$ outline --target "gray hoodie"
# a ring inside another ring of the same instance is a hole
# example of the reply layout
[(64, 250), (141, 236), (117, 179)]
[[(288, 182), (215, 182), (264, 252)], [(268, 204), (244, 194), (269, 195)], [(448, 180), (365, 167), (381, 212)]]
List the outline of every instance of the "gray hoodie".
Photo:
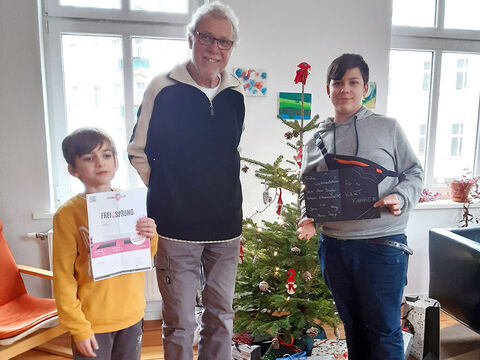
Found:
[[(389, 170), (399, 173), (399, 177), (386, 177), (378, 186), (380, 199), (394, 192), (399, 197), (402, 213), (398, 216), (391, 215), (387, 208), (381, 208), (381, 217), (376, 219), (328, 222), (315, 225), (322, 225), (322, 232), (326, 235), (340, 239), (360, 239), (373, 238), (404, 233), (407, 223), (409, 214), (418, 201), (422, 186), (423, 178), (423, 171), (420, 163), (396, 119), (377, 114), (363, 107), (345, 123), (334, 123), (332, 118), (328, 118), (320, 123), (317, 131), (323, 140), (327, 151), (332, 154), (356, 156), (370, 160)], [(328, 170), (322, 154), (312, 137), (304, 144), (301, 174), (307, 174), (313, 171), (324, 171)], [(303, 218), (307, 215), (302, 195), (300, 202)]]

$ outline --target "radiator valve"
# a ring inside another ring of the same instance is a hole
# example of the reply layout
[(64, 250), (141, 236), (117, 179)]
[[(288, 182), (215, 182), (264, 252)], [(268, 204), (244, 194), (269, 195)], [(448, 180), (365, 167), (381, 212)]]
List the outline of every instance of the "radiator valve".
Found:
[(30, 239), (37, 239), (46, 240), (48, 238), (48, 234), (46, 233), (39, 233), (31, 232), (33, 233), (28, 233), (27, 236)]

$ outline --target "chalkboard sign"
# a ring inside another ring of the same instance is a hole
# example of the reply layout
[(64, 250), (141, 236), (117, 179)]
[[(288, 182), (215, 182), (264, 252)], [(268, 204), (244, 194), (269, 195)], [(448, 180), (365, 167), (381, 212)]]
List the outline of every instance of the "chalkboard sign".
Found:
[(316, 223), (350, 220), (357, 220), (379, 218), (380, 216), (379, 208), (373, 208), (373, 204), (379, 199), (378, 188), (378, 181), (371, 176), (371, 171), (360, 167), (352, 167), (333, 170), (316, 172), (303, 175), (302, 179), (305, 186), (305, 199), (308, 217), (314, 218)]

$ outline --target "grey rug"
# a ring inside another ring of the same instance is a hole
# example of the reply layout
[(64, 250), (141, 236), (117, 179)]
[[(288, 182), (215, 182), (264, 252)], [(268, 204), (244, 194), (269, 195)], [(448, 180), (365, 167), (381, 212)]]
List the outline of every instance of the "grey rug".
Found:
[(480, 335), (461, 324), (456, 324), (440, 330), (440, 340), (441, 344), (440, 355), (440, 360), (480, 360)]

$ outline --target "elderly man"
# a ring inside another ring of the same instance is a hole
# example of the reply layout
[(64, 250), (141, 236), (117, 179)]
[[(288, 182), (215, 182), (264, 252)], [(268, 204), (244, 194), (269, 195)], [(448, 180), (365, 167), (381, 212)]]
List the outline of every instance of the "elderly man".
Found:
[(148, 187), (148, 215), (155, 220), (160, 238), (155, 263), (159, 288), (163, 299), (163, 342), (166, 360), (189, 360), (193, 358), (192, 343), (195, 326), (194, 311), (196, 292), (202, 266), (205, 278), (202, 294), (204, 309), (198, 349), (198, 360), (230, 359), (233, 318), (232, 303), (242, 227), (242, 197), (239, 176), (240, 161), (237, 149), (242, 132), (244, 119), (244, 99), (240, 82), (225, 71), (234, 45), (238, 37), (238, 21), (231, 8), (219, 2), (209, 2), (198, 9), (187, 27), (188, 43), (191, 50), (190, 60), (173, 68), (169, 73), (156, 76), (147, 88), (128, 150), (130, 160)]

